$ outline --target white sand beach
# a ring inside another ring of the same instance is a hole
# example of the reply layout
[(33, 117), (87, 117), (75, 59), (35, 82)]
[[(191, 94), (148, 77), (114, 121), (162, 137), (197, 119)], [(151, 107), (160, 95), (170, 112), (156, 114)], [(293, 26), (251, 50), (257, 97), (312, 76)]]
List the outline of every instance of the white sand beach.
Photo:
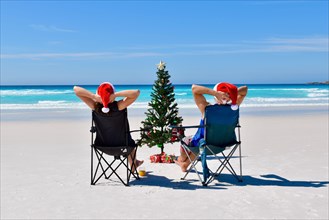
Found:
[[(243, 169), (243, 182), (240, 183), (226, 172), (206, 187), (201, 186), (194, 173), (189, 174), (187, 182), (179, 179), (184, 175), (176, 164), (158, 164), (150, 163), (149, 156), (160, 152), (160, 148), (144, 146), (138, 149), (138, 158), (143, 159), (147, 174), (139, 180), (132, 179), (130, 186), (125, 188), (120, 182), (101, 179), (96, 186), (90, 186), (90, 124), (89, 111), (82, 111), (74, 117), (64, 112), (52, 113), (42, 112), (38, 114), (41, 118), (36, 117), (29, 113), (21, 113), (1, 112), (1, 219), (328, 219), (328, 130), (328, 111), (301, 111), (296, 114), (292, 112), (285, 114), (241, 114)], [(131, 129), (139, 129), (141, 121), (145, 118), (143, 114), (135, 113), (131, 109), (129, 119)], [(184, 125), (196, 125), (199, 121), (199, 114), (183, 112)], [(179, 144), (165, 145), (165, 152), (179, 155)], [(193, 134), (193, 130), (186, 132)]]

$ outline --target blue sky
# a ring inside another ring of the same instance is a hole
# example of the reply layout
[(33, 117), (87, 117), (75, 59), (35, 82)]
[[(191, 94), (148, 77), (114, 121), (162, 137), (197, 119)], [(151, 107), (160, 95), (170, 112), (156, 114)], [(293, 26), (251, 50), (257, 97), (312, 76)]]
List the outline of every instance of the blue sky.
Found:
[(189, 83), (215, 83), (221, 81), (243, 84), (260, 83), (299, 83), (328, 80), (328, 0), (300, 1), (218, 1), (9, 1), (1, 0), (1, 85), (32, 84), (36, 85), (43, 84), (98, 84), (103, 81), (109, 81), (115, 84), (152, 84), (156, 78), (156, 64), (163, 60), (174, 84)]

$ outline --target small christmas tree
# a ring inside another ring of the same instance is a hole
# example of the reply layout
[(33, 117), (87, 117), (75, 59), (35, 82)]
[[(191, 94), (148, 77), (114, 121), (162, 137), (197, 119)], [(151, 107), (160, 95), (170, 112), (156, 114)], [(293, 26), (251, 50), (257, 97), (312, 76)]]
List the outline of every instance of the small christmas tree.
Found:
[(148, 104), (149, 108), (145, 113), (147, 117), (144, 122), (142, 121), (143, 126), (142, 130), (151, 129), (147, 132), (141, 132), (140, 145), (145, 144), (150, 147), (157, 146), (161, 149), (161, 155), (163, 152), (165, 142), (166, 143), (171, 143), (177, 140), (175, 137), (172, 137), (172, 130), (168, 125), (176, 125), (180, 124), (184, 120), (180, 117), (178, 117), (178, 109), (177, 104), (175, 100), (174, 88), (170, 81), (170, 77), (169, 73), (165, 69), (166, 67), (164, 62), (160, 61), (160, 62), (157, 66), (157, 79), (154, 83), (152, 90), (151, 96), (151, 100)]

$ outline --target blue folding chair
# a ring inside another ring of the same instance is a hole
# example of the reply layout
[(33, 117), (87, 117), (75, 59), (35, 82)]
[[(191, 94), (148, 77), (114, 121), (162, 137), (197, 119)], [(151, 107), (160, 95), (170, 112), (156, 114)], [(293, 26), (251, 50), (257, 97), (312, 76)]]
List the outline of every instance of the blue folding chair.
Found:
[[(182, 147), (191, 163), (185, 175), (182, 179), (183, 181), (191, 171), (194, 170), (203, 186), (206, 186), (222, 173), (224, 169), (228, 170), (240, 183), (242, 180), (242, 170), (241, 147), (239, 116), (239, 109), (235, 110), (232, 110), (230, 105), (216, 105), (218, 104), (205, 107), (204, 126), (172, 126), (170, 127), (180, 129), (199, 128), (204, 127), (204, 138), (199, 142), (199, 146), (191, 146), (183, 141), (183, 136), (178, 137), (180, 138)], [(240, 167), (240, 173), (238, 176), (230, 162), (237, 149), (239, 149), (238, 156)], [(219, 162), (218, 168), (212, 170), (208, 168), (207, 161), (209, 161), (210, 157), (216, 158)], [(197, 165), (200, 160), (202, 164), (202, 171), (197, 171)], [(188, 152), (192, 152), (195, 156), (195, 160), (192, 160)]]

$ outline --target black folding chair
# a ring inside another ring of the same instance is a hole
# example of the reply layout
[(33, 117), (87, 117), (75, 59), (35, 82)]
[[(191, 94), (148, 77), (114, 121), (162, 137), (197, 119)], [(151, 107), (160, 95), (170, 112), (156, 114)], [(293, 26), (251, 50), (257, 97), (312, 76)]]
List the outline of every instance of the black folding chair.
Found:
[[(120, 111), (110, 111), (109, 113), (105, 114), (92, 111), (91, 141), (91, 185), (95, 185), (103, 176), (108, 179), (114, 180), (116, 176), (125, 186), (129, 186), (130, 177), (132, 176), (138, 180), (140, 179), (134, 162), (136, 157), (137, 146), (130, 133), (129, 124), (127, 114), (127, 109)], [(131, 156), (132, 164), (131, 168), (128, 162), (128, 157), (134, 150), (134, 152)], [(123, 173), (125, 168), (126, 173), (126, 177), (124, 180)], [(94, 155), (96, 156), (96, 160), (94, 162)]]

